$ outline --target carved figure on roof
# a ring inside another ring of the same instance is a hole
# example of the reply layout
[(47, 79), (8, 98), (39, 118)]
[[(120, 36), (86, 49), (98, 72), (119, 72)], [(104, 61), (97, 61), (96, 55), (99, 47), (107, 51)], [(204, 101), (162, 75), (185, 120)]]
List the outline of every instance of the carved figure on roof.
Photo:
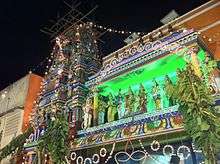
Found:
[(160, 110), (162, 108), (161, 103), (161, 98), (160, 89), (159, 85), (155, 79), (154, 81), (154, 85), (152, 89), (153, 99), (155, 103), (156, 110)]
[(98, 114), (99, 115), (98, 118), (98, 124), (100, 125), (105, 123), (105, 118), (107, 106), (107, 104), (104, 99), (104, 97), (100, 95), (99, 97)]
[(167, 74), (165, 77), (164, 91), (165, 89), (166, 97), (167, 97), (169, 102), (169, 106), (171, 106), (175, 105), (175, 101), (172, 94), (173, 91), (172, 90), (174, 85), (172, 81), (171, 80)]
[(126, 95), (125, 102), (125, 109), (126, 107), (125, 115), (127, 116), (131, 115), (134, 109), (135, 105), (135, 96), (130, 86), (128, 90), (128, 95)]
[(89, 96), (86, 100), (86, 102), (82, 109), (83, 109), (84, 114), (83, 119), (84, 119), (83, 124), (83, 128), (86, 129), (90, 127), (91, 127), (92, 123), (93, 106), (92, 100)]
[(109, 96), (108, 105), (108, 109), (107, 116), (108, 122), (111, 122), (115, 120), (115, 116), (117, 111), (116, 110), (116, 104), (113, 96), (110, 92)]
[(143, 112), (147, 112), (147, 106), (146, 108), (147, 102), (147, 95), (144, 87), (141, 83), (140, 85), (138, 97), (139, 97), (139, 105), (138, 109), (139, 111), (145, 113)]
[(123, 117), (124, 116), (124, 112), (123, 109), (124, 111), (124, 106), (123, 97), (121, 91), (121, 90), (120, 88), (118, 93), (117, 100), (117, 107), (118, 117), (119, 119)]
[(97, 89), (96, 87), (92, 89), (93, 99), (93, 126), (99, 125), (98, 124), (98, 114), (99, 110), (98, 112), (99, 108), (99, 95), (98, 90), (99, 92), (98, 87)]

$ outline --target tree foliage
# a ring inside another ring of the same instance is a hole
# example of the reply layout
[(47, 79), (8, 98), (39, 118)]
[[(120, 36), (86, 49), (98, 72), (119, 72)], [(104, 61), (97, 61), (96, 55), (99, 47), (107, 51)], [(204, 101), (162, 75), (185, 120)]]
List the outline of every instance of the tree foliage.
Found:
[[(206, 163), (211, 164), (215, 164), (215, 158), (217, 147), (220, 141), (220, 116), (217, 112), (214, 105), (214, 99), (209, 87), (205, 81), (203, 77), (198, 77), (195, 73), (193, 69), (191, 64), (188, 64), (185, 70), (179, 71), (177, 83), (170, 88), (169, 93), (173, 98), (177, 100), (180, 106), (179, 109), (184, 118), (184, 126), (187, 133), (191, 136), (193, 141), (198, 148), (202, 150), (206, 158)], [(210, 63), (208, 66), (210, 67)], [(209, 73), (211, 72), (209, 69)]]
[(33, 128), (31, 127), (29, 127), (24, 133), (19, 135), (13, 139), (12, 139), (10, 143), (0, 150), (0, 161), (10, 155), (14, 152), (20, 153), (18, 152), (22, 151), (23, 147), (23, 146), (26, 140), (30, 135), (33, 131)]
[(44, 153), (49, 153), (54, 163), (59, 164), (64, 163), (65, 159), (65, 156), (68, 152), (68, 145), (67, 141), (68, 137), (68, 123), (64, 115), (65, 114), (57, 114), (55, 120), (49, 122), (48, 128), (47, 129), (44, 135), (40, 138), (39, 145), (39, 150)]

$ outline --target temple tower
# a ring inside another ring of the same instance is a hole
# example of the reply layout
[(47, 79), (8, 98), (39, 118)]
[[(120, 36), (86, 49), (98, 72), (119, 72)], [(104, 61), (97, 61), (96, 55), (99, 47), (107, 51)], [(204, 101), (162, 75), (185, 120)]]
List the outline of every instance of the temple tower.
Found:
[(85, 100), (84, 100), (87, 93), (87, 89), (84, 84), (88, 77), (92, 75), (98, 71), (101, 65), (100, 60), (98, 56), (98, 50), (95, 37), (95, 33), (93, 32), (91, 23), (82, 23), (84, 24), (75, 25), (69, 29), (60, 34), (55, 40), (55, 45), (52, 53), (53, 61), (51, 61), (51, 66), (48, 72), (45, 73), (45, 78), (43, 86), (43, 91), (40, 97), (39, 107), (38, 110), (40, 114), (43, 118), (44, 122), (46, 122), (51, 119), (56, 112), (60, 110), (68, 113), (68, 116), (70, 128), (70, 137), (73, 139), (77, 129), (81, 129), (82, 117), (82, 106)]

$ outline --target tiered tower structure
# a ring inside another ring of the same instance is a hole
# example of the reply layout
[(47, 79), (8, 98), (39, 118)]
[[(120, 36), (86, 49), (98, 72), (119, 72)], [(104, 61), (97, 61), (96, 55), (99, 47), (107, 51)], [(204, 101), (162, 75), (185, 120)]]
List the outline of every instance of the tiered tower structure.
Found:
[(87, 23), (83, 24), (77, 25), (67, 31), (63, 33), (55, 39), (55, 45), (52, 53), (53, 61), (51, 61), (51, 66), (48, 72), (45, 73), (45, 76), (42, 93), (41, 94), (37, 111), (40, 117), (39, 123), (42, 124), (43, 122), (47, 124), (48, 120), (53, 119), (53, 116), (57, 111), (62, 110), (68, 112), (70, 129), (70, 137), (74, 137), (77, 128), (81, 128), (82, 109), (82, 105), (84, 102), (84, 97), (86, 96), (87, 90), (84, 85), (88, 77), (96, 73), (100, 66), (100, 60), (98, 56), (98, 51), (96, 42), (95, 37), (95, 33), (93, 32), (91, 24)]

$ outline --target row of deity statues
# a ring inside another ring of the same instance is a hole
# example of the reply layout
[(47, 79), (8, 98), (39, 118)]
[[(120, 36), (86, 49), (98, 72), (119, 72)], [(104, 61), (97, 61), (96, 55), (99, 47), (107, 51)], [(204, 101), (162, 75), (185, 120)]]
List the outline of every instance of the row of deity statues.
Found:
[[(97, 88), (95, 89), (89, 94), (83, 107), (84, 117), (83, 128), (85, 129), (92, 126), (95, 126), (114, 121), (123, 118), (146, 112), (148, 111), (147, 107), (149, 96), (151, 96), (156, 110), (159, 110), (163, 108), (162, 103), (161, 87), (155, 79), (151, 90), (148, 94), (146, 88), (141, 83), (136, 94), (129, 86), (127, 93), (122, 93), (120, 88), (116, 96), (111, 93), (107, 96), (100, 95)], [(168, 76), (165, 76), (165, 81), (163, 87), (164, 93), (174, 84)], [(166, 95), (169, 102), (169, 106), (175, 105), (174, 101), (170, 95)]]

